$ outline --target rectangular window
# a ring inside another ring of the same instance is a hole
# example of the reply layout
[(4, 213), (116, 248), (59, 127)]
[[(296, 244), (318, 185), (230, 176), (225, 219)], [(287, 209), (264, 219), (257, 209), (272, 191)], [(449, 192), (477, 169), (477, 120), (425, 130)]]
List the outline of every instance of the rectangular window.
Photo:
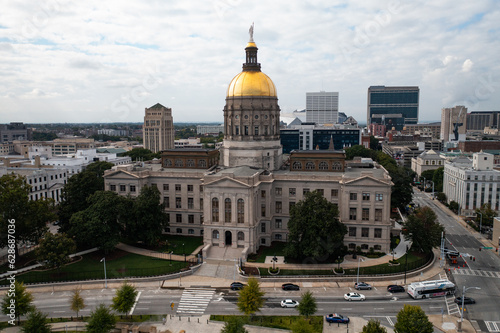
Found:
[(369, 237), (369, 228), (362, 228), (362, 237)]
[(276, 219), (275, 224), (275, 228), (277, 229), (281, 229), (282, 227), (282, 220), (280, 219)]
[(349, 236), (352, 237), (356, 237), (356, 227), (350, 227), (348, 228), (349, 234)]
[(310, 189), (308, 188), (304, 188), (303, 191), (303, 196), (307, 195), (305, 194), (308, 193), (310, 192)]
[(239, 135), (239, 127), (237, 124), (235, 127), (235, 135)]
[(188, 209), (194, 209), (194, 199), (192, 198), (188, 198)]
[(248, 126), (244, 126), (244, 135), (250, 135), (248, 134), (249, 132), (249, 127)]
[(116, 185), (110, 185), (110, 191), (116, 191)]
[(181, 191), (181, 184), (175, 184), (175, 191)]
[(193, 185), (187, 185), (187, 191), (189, 192), (193, 192)]
[(357, 200), (357, 193), (350, 193), (350, 200)]
[(121, 192), (125, 192), (126, 190), (126, 186), (124, 185), (120, 185), (120, 190)]
[(276, 213), (282, 213), (282, 202), (280, 201), (276, 201), (275, 206)]
[(182, 209), (182, 202), (180, 197), (176, 197), (176, 208), (180, 209), (181, 207)]
[(369, 201), (370, 199), (370, 193), (362, 193), (362, 200), (365, 201)]
[(382, 221), (382, 209), (375, 209), (375, 221)]
[(369, 208), (362, 208), (362, 220), (365, 221), (369, 220)]
[(261, 216), (264, 217), (266, 216), (266, 207), (265, 203), (262, 203), (261, 206)]
[(380, 228), (375, 228), (374, 231), (374, 238), (382, 238), (382, 229)]
[(280, 188), (277, 187), (275, 190), (276, 197), (277, 196), (281, 196), (282, 194), (282, 188), (278, 187)]
[(170, 208), (170, 204), (169, 197), (164, 197), (164, 204), (165, 208)]
[(289, 188), (289, 196), (291, 197), (295, 197), (296, 195), (296, 189), (294, 188)]
[(318, 193), (322, 194), (320, 195), (323, 196), (324, 196), (324, 189), (317, 189)]
[(194, 222), (194, 215), (190, 215), (192, 214), (188, 215), (188, 223), (189, 223), (193, 224)]
[(261, 225), (261, 233), (265, 233), (266, 231), (266, 226), (265, 222), (262, 222)]
[(203, 205), (204, 207), (203, 198), (200, 198), (200, 209), (202, 210), (204, 209)]
[(357, 218), (357, 212), (356, 208), (350, 208), (349, 213), (349, 219), (352, 220), (356, 220)]
[(377, 193), (376, 196), (376, 201), (383, 201), (383, 194)]
[(178, 223), (182, 223), (182, 214), (176, 214), (176, 222)]
[(265, 190), (261, 190), (261, 198), (266, 198), (266, 191)]
[(134, 185), (130, 185), (130, 192), (136, 192), (136, 186)]
[(254, 135), (257, 136), (259, 135), (259, 128), (260, 127), (256, 126), (254, 128)]
[(331, 197), (338, 197), (338, 189), (332, 189), (331, 192)]
[(163, 184), (163, 190), (165, 191), (169, 191), (169, 184)]
[(289, 204), (289, 213), (290, 213), (292, 209), (295, 205), (296, 203), (294, 201), (290, 201)]

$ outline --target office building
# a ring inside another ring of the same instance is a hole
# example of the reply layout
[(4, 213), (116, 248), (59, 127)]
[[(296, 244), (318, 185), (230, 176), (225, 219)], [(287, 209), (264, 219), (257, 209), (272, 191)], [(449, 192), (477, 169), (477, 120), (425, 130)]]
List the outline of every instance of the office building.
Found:
[(367, 125), (374, 123), (385, 125), (388, 130), (393, 129), (398, 130), (402, 130), (405, 124), (417, 124), (419, 115), (419, 87), (415, 86), (407, 86), (409, 87), (399, 86), (390, 87), (382, 86), (370, 86), (368, 89)]
[(11, 122), (10, 124), (6, 124), (0, 125), (0, 143), (7, 143), (12, 142), (15, 140), (30, 140), (31, 138), (32, 131), (26, 127), (26, 125), (21, 122)]
[(218, 125), (197, 125), (197, 134), (206, 135), (218, 136), (220, 133), (224, 133), (224, 125), (222, 124)]
[(333, 124), (338, 123), (338, 116), (339, 92), (326, 92), (322, 91), (320, 92), (310, 92), (306, 93), (306, 122), (311, 123), (311, 122), (315, 123), (319, 125), (326, 124)]
[(440, 139), (446, 142), (451, 141), (466, 141), (467, 114), (467, 107), (458, 105), (452, 108), (443, 108), (441, 114), (441, 130)]
[(143, 131), (143, 138), (144, 148), (148, 149), (155, 153), (168, 149), (174, 149), (174, 139), (175, 133), (173, 123), (172, 112), (171, 108), (167, 108), (158, 103), (153, 106), (145, 109), (145, 113)]
[(467, 131), (483, 131), (485, 127), (499, 129), (500, 121), (500, 111), (471, 111), (467, 116), (466, 127)]

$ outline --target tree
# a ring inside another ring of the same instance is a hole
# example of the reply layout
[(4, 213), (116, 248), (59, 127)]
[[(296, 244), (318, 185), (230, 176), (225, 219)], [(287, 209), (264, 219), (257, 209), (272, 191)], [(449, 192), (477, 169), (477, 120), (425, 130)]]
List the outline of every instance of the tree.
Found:
[[(16, 318), (18, 319), (18, 323), (20, 324), (20, 317), (25, 315), (33, 309), (33, 297), (31, 293), (26, 290), (26, 288), (22, 282), (18, 282), (15, 278), (7, 278), (7, 281), (10, 282), (10, 288), (4, 296), (1, 306), (2, 308), (2, 313), (8, 316), (12, 320)], [(11, 306), (15, 303), (15, 307)], [(13, 309), (14, 308), (14, 311), (10, 311)]]
[(160, 193), (156, 186), (144, 186), (141, 190), (140, 195), (134, 200), (133, 205), (134, 209), (133, 213), (135, 217), (128, 220), (125, 229), (128, 238), (137, 241), (141, 241), (149, 245), (156, 244), (159, 240), (163, 230), (168, 225), (167, 214), (165, 213), (164, 206), (160, 201)]
[(88, 200), (90, 204), (88, 208), (73, 215), (70, 221), (70, 229), (68, 233), (75, 236), (78, 243), (84, 245), (92, 247), (98, 247), (106, 252), (114, 249), (115, 245), (119, 242), (123, 226), (127, 224), (128, 219), (133, 216), (131, 199), (121, 196), (114, 192), (106, 191), (98, 191), (90, 196)]
[(307, 318), (312, 315), (317, 311), (317, 305), (316, 300), (312, 293), (310, 291), (306, 291), (308, 292), (303, 293), (299, 302), (297, 309), (299, 311), (300, 315), (304, 316)]
[(45, 265), (49, 267), (53, 267), (58, 268), (66, 263), (70, 261), (69, 255), (75, 253), (76, 249), (75, 243), (72, 239), (67, 237), (65, 233), (58, 234), (54, 234), (47, 232), (44, 236), (40, 242), (36, 252), (38, 260), (46, 263)]
[(443, 190), (444, 169), (444, 168), (445, 167), (440, 167), (434, 171), (434, 174), (432, 179), (434, 183), (435, 187), (435, 191), (440, 192), (444, 191)]
[(71, 310), (76, 312), (76, 317), (78, 317), (80, 311), (86, 307), (84, 300), (81, 296), (80, 294), (80, 290), (79, 289), (75, 289), (73, 292), (73, 294), (70, 300), (70, 306)]
[(380, 324), (380, 321), (372, 319), (363, 327), (362, 333), (387, 333), (387, 329)]
[(112, 309), (118, 312), (123, 313), (127, 316), (127, 314), (132, 308), (136, 300), (138, 292), (135, 286), (128, 284), (126, 281), (116, 292), (115, 296), (112, 300), (112, 306), (111, 304)]
[(446, 203), (447, 199), (447, 198), (446, 194), (442, 192), (438, 192), (436, 198), (437, 196), (437, 200), (443, 203)]
[(414, 172), (407, 168), (400, 166), (394, 170), (389, 172), (391, 177), (394, 184), (392, 188), (391, 197), (391, 207), (399, 207), (402, 211), (412, 201), (413, 197), (413, 191), (412, 182), (414, 178)]
[(434, 331), (432, 323), (429, 320), (427, 316), (420, 306), (404, 305), (403, 309), (400, 310), (397, 316), (397, 321), (393, 328), (396, 333), (431, 333)]
[(455, 201), (451, 200), (453, 201), (450, 201), (448, 207), (449, 205), (450, 210), (451, 210), (456, 213), (458, 214), (459, 212), (458, 213), (459, 207), (459, 203)]
[(356, 157), (366, 157), (373, 158), (376, 154), (376, 152), (361, 145), (356, 145), (345, 149), (346, 159), (347, 160), (353, 160), (355, 156)]
[(379, 140), (372, 135), (370, 137), (370, 149), (375, 150), (379, 150)]
[(0, 229), (5, 236), (0, 238), (0, 248), (9, 247), (8, 252), (18, 258), (18, 250), (19, 244), (29, 241), (37, 243), (39, 239), (47, 230), (46, 223), (56, 218), (53, 212), (53, 199), (28, 200), (31, 186), (27, 184), (24, 177), (12, 174), (8, 174), (0, 177)]
[(123, 156), (130, 156), (132, 160), (136, 161), (139, 160), (146, 161), (151, 160), (155, 158), (161, 158), (161, 154), (159, 153), (153, 153), (151, 150), (143, 148), (135, 148), (123, 154)]
[(441, 242), (441, 237), (444, 227), (437, 221), (437, 217), (433, 210), (429, 207), (426, 206), (419, 209), (415, 210), (414, 214), (410, 215), (407, 219), (407, 221), (403, 223), (403, 234), (409, 238), (412, 242), (412, 249), (426, 253), (430, 252), (435, 247), (439, 246)]
[(475, 222), (479, 227), (481, 220), (481, 213), (482, 215), (482, 226), (493, 226), (493, 221), (495, 216), (497, 216), (496, 212), (495, 211), (491, 209), (491, 205), (488, 203), (486, 203), (481, 206), (481, 208), (475, 210), (476, 214)]
[(308, 321), (300, 319), (296, 321), (295, 322), (291, 327), (292, 329), (292, 333), (314, 333), (315, 331), (312, 325), (308, 323)]
[(220, 333), (248, 333), (248, 330), (245, 329), (244, 324), (244, 323), (240, 318), (236, 317), (230, 317), (228, 321), (226, 322), (225, 323)]
[(237, 302), (237, 306), (240, 312), (244, 313), (246, 315), (252, 315), (256, 312), (261, 310), (259, 309), (264, 305), (265, 301), (263, 297), (265, 292), (261, 291), (258, 280), (254, 278), (250, 278), (247, 285), (239, 291), (239, 296)]
[(101, 161), (89, 164), (85, 170), (69, 178), (63, 189), (62, 196), (62, 200), (59, 206), (59, 210), (60, 232), (68, 232), (70, 228), (70, 220), (73, 215), (78, 212), (87, 209), (90, 205), (86, 198), (88, 198), (97, 191), (104, 191), (104, 181), (103, 177), (104, 171), (112, 168), (113, 164)]
[(104, 304), (100, 304), (95, 310), (91, 312), (90, 317), (88, 323), (86, 327), (88, 333), (107, 333), (115, 328), (116, 320), (114, 316)]
[(21, 330), (22, 332), (31, 333), (35, 332), (40, 333), (48, 333), (52, 332), (51, 327), (47, 320), (47, 315), (38, 310), (35, 308), (29, 312), (26, 321), (25, 321)]
[(289, 233), (285, 251), (286, 255), (293, 258), (303, 258), (307, 257), (314, 258), (318, 260), (326, 260), (333, 255), (340, 255), (343, 250), (343, 242), (344, 236), (347, 232), (347, 227), (338, 220), (339, 213), (337, 205), (327, 201), (317, 190), (306, 194), (305, 199), (299, 202), (291, 208), (290, 217), (288, 224)]
[(433, 178), (435, 171), (434, 169), (430, 170), (426, 170), (421, 173), (420, 178), (425, 178), (426, 182), (430, 183), (430, 181), (433, 181)]

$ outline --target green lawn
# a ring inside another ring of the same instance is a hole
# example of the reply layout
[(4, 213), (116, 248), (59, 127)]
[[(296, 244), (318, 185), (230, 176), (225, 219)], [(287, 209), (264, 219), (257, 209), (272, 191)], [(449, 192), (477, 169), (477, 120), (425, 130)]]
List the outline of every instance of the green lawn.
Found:
[[(84, 280), (97, 279), (104, 279), (104, 263), (99, 261), (106, 256), (106, 265), (107, 278), (113, 278), (139, 276), (152, 276), (166, 274), (176, 272), (183, 268), (187, 267), (188, 263), (172, 261), (170, 266), (169, 260), (160, 259), (128, 253), (123, 251), (116, 250), (105, 256), (100, 252), (96, 252), (85, 255), (80, 261), (64, 266), (58, 270), (38, 271), (31, 271), (24, 274), (17, 275), (15, 279), (29, 283)], [(4, 279), (0, 284), (6, 284)]]
[(148, 249), (152, 251), (167, 253), (173, 252), (173, 254), (180, 255), (187, 254), (185, 255), (190, 255), (201, 245), (203, 245), (203, 237), (195, 236), (189, 236), (167, 235), (162, 235), (161, 241), (159, 246), (150, 246), (143, 244), (138, 244), (131, 241), (123, 240), (122, 241), (127, 244), (134, 246)]
[[(227, 321), (231, 317), (237, 317), (242, 319), (245, 323), (250, 325), (290, 330), (295, 322), (300, 320), (304, 320), (303, 317), (296, 315), (298, 312), (291, 308), (291, 316), (255, 316), (252, 318), (245, 316), (210, 315), (210, 320), (219, 321)], [(323, 332), (323, 318), (320, 316), (311, 316), (308, 320), (313, 328), (313, 332)]]
[(283, 242), (272, 242), (271, 246), (270, 247), (266, 247), (264, 246), (260, 247), (257, 253), (250, 256), (249, 257), (249, 261), (257, 262), (260, 263), (264, 263), (265, 261), (266, 256), (284, 256), (284, 249), (287, 243)]
[[(288, 276), (298, 275), (302, 276), (307, 275), (333, 275), (333, 273), (332, 269), (320, 270), (308, 270), (306, 269), (302, 270), (280, 269), (280, 273), (278, 274), (279, 276), (283, 275)], [(268, 268), (259, 268), (260, 275), (263, 276), (271, 276), (268, 271)]]

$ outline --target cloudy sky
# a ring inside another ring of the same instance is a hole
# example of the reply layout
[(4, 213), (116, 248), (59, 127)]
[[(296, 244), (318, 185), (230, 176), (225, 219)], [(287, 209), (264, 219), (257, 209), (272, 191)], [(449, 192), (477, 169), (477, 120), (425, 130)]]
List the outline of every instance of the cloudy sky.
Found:
[(90, 0), (84, 1), (50, 0), (32, 1), (2, 1), (0, 17), (0, 122), (141, 122), (145, 108), (160, 103), (173, 109), (174, 121), (223, 121), (222, 112), (227, 87), (232, 78), (241, 71), (249, 26), (255, 21), (254, 38), (259, 49), (259, 60), (263, 70), (275, 83), (282, 113), (304, 108), (306, 91), (339, 91), (339, 109), (362, 122), (366, 121), (367, 88), (371, 85), (407, 85), (420, 87), (420, 121), (439, 120), (441, 107), (465, 105), (471, 110), (500, 110), (500, 6), (497, 0), (384, 1), (380, 0), (250, 1), (246, 0), (180, 1)]

